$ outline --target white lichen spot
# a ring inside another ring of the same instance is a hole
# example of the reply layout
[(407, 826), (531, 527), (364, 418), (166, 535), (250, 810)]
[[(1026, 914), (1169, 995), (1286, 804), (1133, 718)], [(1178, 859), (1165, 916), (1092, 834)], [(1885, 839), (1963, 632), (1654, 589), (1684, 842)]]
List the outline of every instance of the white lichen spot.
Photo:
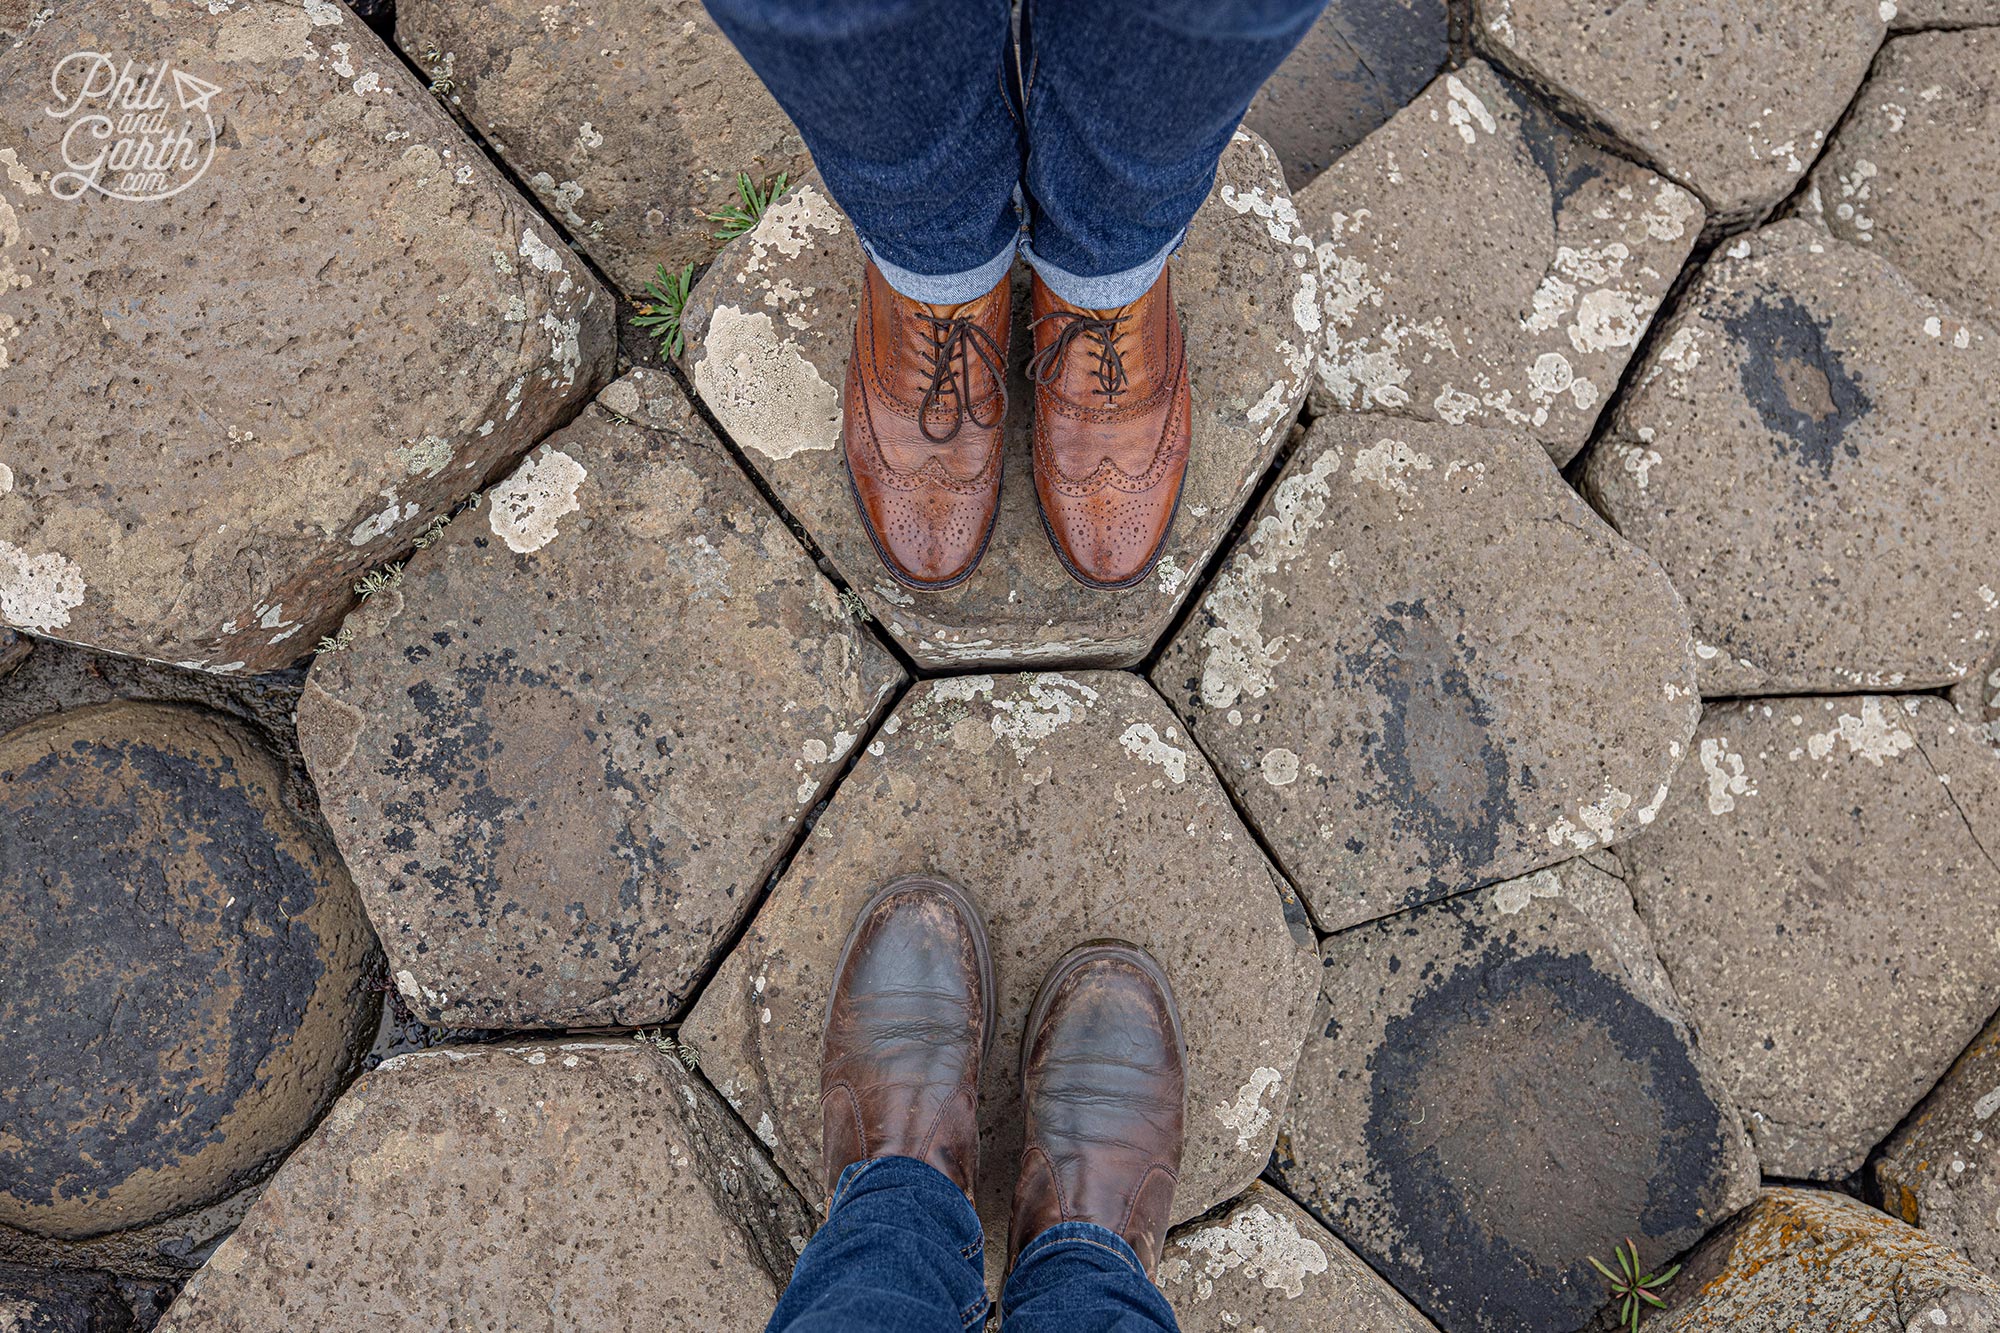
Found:
[(840, 440), (841, 416), (838, 392), (788, 337), (781, 337), (770, 315), (726, 305), (715, 308), (693, 375), (698, 393), (738, 442), (777, 462), (806, 451), (836, 449)]
[(1213, 1295), (1215, 1280), (1239, 1268), (1245, 1277), (1259, 1280), (1265, 1289), (1281, 1292), (1288, 1301), (1303, 1295), (1306, 1278), (1328, 1271), (1328, 1256), (1320, 1244), (1299, 1232), (1292, 1220), (1272, 1213), (1260, 1203), (1252, 1203), (1230, 1219), (1227, 1225), (1212, 1225), (1175, 1240), (1170, 1256), (1160, 1266), (1159, 1275), (1163, 1286), (1192, 1281), (1196, 1301), (1206, 1301)]
[(1161, 556), (1155, 568), (1156, 579), (1163, 593), (1169, 596), (1176, 595), (1186, 579), (1186, 574), (1170, 556)]
[(1726, 740), (1721, 738), (1702, 739), (1699, 748), (1699, 758), (1708, 783), (1707, 804), (1711, 814), (1720, 815), (1734, 811), (1738, 796), (1755, 796), (1757, 792), (1746, 773), (1743, 757), (1728, 750)]
[(1885, 715), (1880, 698), (1862, 699), (1860, 715), (1842, 714), (1832, 730), (1808, 737), (1806, 748), (1814, 759), (1824, 760), (1831, 752), (1837, 741), (1845, 741), (1850, 755), (1856, 755), (1879, 768), (1884, 762), (1916, 746), (1915, 738)]
[(1447, 75), (1446, 86), (1449, 102), (1446, 117), (1466, 145), (1475, 145), (1477, 137), (1475, 126), (1490, 134), (1497, 133), (1497, 123), (1482, 101), (1454, 75)]
[[(1168, 739), (1162, 739), (1152, 723), (1131, 723), (1120, 736), (1121, 747), (1139, 761), (1161, 767), (1169, 780), (1178, 786), (1186, 780), (1188, 756), (1186, 751), (1169, 743)], [(1169, 738), (1174, 737), (1174, 729), (1169, 726)]]
[(1561, 883), (1553, 870), (1542, 870), (1532, 875), (1504, 882), (1493, 887), (1491, 900), (1496, 910), (1505, 915), (1515, 915), (1526, 909), (1534, 900), (1561, 896)]
[(1284, 1076), (1274, 1068), (1259, 1066), (1253, 1072), (1249, 1080), (1240, 1086), (1234, 1103), (1218, 1104), (1214, 1109), (1215, 1115), (1225, 1128), (1236, 1130), (1238, 1151), (1257, 1151), (1263, 1133), (1272, 1121), (1273, 1108), (1264, 1104), (1265, 1097), (1277, 1088)]
[(11, 468), (4, 464), (0, 464), (0, 497), (12, 492), (14, 481), (14, 476)]
[(581, 464), (563, 451), (546, 447), (538, 456), (528, 458), (513, 474), (490, 490), (486, 502), (491, 530), (514, 552), (523, 554), (536, 552), (557, 536), (557, 520), (581, 508), (576, 494), (587, 473)]
[(1413, 449), (1404, 441), (1386, 438), (1356, 452), (1352, 474), (1357, 481), (1371, 481), (1384, 489), (1406, 496), (1414, 495), (1414, 488), (1407, 479), (1414, 473), (1432, 471), (1435, 461), (1429, 456)]
[(544, 272), (554, 272), (562, 268), (562, 256), (558, 250), (541, 239), (530, 229), (523, 229), (518, 248), (519, 254), (535, 269)]
[(1263, 757), (1260, 765), (1263, 778), (1270, 786), (1279, 787), (1289, 785), (1296, 780), (1300, 769), (1300, 758), (1293, 750), (1280, 747), (1268, 751)]
[[(1059, 674), (1047, 673), (1028, 679), (1026, 697), (992, 699), (991, 706), (994, 710), (991, 726), (994, 733), (1009, 744), (1019, 762), (1024, 764), (1036, 745), (1085, 712), (1100, 697), (1096, 690)], [(987, 676), (988, 690), (992, 679)]]

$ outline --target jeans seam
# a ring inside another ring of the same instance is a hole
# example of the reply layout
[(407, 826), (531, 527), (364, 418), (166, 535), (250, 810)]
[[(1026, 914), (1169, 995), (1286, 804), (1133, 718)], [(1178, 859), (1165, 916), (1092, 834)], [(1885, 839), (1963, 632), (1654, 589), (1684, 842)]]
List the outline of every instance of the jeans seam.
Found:
[(1122, 1263), (1143, 1275), (1143, 1267), (1134, 1266), (1128, 1256), (1113, 1247), (1087, 1237), (1073, 1236), (1062, 1236), (1049, 1241), (1038, 1254), (1066, 1244), (1077, 1244), (1091, 1246), (1111, 1254)]

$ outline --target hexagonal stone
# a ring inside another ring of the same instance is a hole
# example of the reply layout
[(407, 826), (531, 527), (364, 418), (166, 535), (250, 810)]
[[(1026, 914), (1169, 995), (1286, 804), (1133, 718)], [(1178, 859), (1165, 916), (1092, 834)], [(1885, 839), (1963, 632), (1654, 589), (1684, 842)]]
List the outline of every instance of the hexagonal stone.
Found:
[(1328, 931), (1552, 863), (1628, 836), (1653, 818), (1700, 711), (1683, 606), (1657, 566), (1596, 519), (1530, 440), (1504, 432), (1347, 415), (1316, 420), (1229, 560), (1153, 672)]
[(661, 263), (676, 273), (688, 262), (705, 263), (719, 247), (709, 216), (736, 202), (737, 173), (762, 183), (784, 172), (796, 178), (811, 166), (796, 129), (696, 0), (597, 0), (550, 5), (538, 0), (402, 0), (396, 7), (396, 42), (420, 65), (602, 269), (626, 292), (639, 292)]
[[(1703, 1043), (1741, 1106), (1767, 1173), (1789, 1177), (1839, 1178), (1854, 1170), (1936, 1081), (1987, 1019), (2000, 978), (2000, 900), (1993, 892), (1997, 866), (1985, 848), (2000, 847), (2000, 760), (1945, 702), (1930, 696), (1794, 698), (1711, 705), (1703, 715), (1692, 762), (1651, 829), (1624, 850), (1632, 890)], [(1922, 1022), (1883, 1022), (1889, 1012), (1921, 1014)]]
[[(1325, 308), (1315, 412), (1349, 411), (1525, 429), (1562, 464), (1580, 449), (1702, 227), (1702, 207), (1687, 191), (1580, 138), (1476, 60), (1441, 79), (1299, 194), (1298, 210), (1323, 246)], [(1464, 217), (1466, 199), (1480, 200), (1477, 226)]]
[(1993, 1147), (1994, 1111), (2000, 1108), (2000, 1022), (1991, 1022), (1958, 1058), (1944, 1078), (1897, 1131), (1873, 1166), (1885, 1207), (1988, 1273), (2000, 1265), (2000, 1174)]
[(1884, 49), (1869, 80), (1814, 172), (1804, 212), (1820, 219), (1838, 239), (1865, 245), (1895, 266), (1914, 285), (1959, 311), (1979, 316), (1990, 325), (2000, 321), (2000, 194), (1992, 186), (2000, 176), (2000, 29), (1920, 33), (1892, 40)]
[(849, 225), (812, 178), (802, 183), (748, 235), (729, 246), (698, 286), (684, 316), (691, 379), (718, 421), (884, 626), (922, 666), (942, 668), (980, 663), (1130, 665), (1148, 653), (1280, 446), (1304, 391), (1319, 326), (1319, 269), (1312, 241), (1300, 228), (1275, 155), (1261, 141), (1240, 132), (1222, 157), (1215, 186), (1172, 264), (1194, 394), (1192, 453), (1175, 526), (1154, 576), (1133, 589), (1112, 593), (1084, 589), (1067, 576), (1051, 547), (1037, 510), (1029, 448), (1032, 393), (1022, 371), (1029, 353), (1025, 270), (1017, 270), (1005, 484), (996, 530), (978, 573), (955, 590), (914, 594), (899, 587), (883, 569), (855, 510), (840, 448), (841, 400), (863, 261)]
[(1436, 1333), (1435, 1329), (1388, 1284), (1297, 1204), (1260, 1180), (1218, 1214), (1172, 1230), (1158, 1269), (1158, 1280), (1185, 1333), (1220, 1333), (1247, 1328), (1271, 1333), (1320, 1333), (1332, 1329), (1366, 1329), (1370, 1333)]
[[(884, 723), (736, 949), (706, 987), (682, 1032), (706, 1074), (757, 1131), (803, 1194), (821, 1200), (818, 1052), (826, 994), (853, 917), (874, 889), (896, 875), (926, 869), (961, 882), (985, 912), (997, 968), (998, 1018), (980, 1099), (984, 1171), (977, 1202), (989, 1236), (1004, 1236), (1020, 1144), (1019, 1041), (1028, 1007), (1049, 966), (1070, 947), (1094, 937), (1126, 938), (1152, 951), (1171, 978), (1188, 1040), (1188, 1135), (1174, 1217), (1191, 1218), (1242, 1190), (1265, 1164), (1308, 1018), (1318, 956), (1304, 913), (1233, 812), (1226, 794), (1162, 701), (1137, 676), (1089, 673), (959, 677), (917, 684)], [(1005, 1245), (988, 1246), (989, 1269), (997, 1278)]]
[(1753, 1197), (1759, 1179), (1741, 1119), (1682, 1017), (1680, 1005), (1612, 860), (1599, 854), (1339, 934), (1327, 941), (1320, 1010), (1303, 1056), (1278, 1148), (1278, 1178), (1444, 1329), (1563, 1333), (1583, 1327), (1604, 1301), (1604, 1283), (1586, 1261), (1629, 1235), (1649, 1263), (1675, 1255)]
[(0, 1319), (8, 1333), (129, 1333), (133, 1326), (132, 1312), (109, 1273), (90, 1271), (37, 1269), (0, 1262)]
[(1303, 187), (1417, 96), (1442, 67), (1449, 53), (1449, 18), (1444, 0), (1348, 0), (1328, 7), (1257, 95), (1244, 118), (1244, 126), (1264, 139), (1280, 157), (1288, 181), (1295, 190)]
[(300, 739), (330, 822), (383, 939), (398, 988), (418, 1014), (456, 1027), (639, 1025), (673, 1019), (748, 911), (806, 815), (903, 676), (891, 657), (857, 620), (663, 373), (633, 371), (496, 487), (349, 619), (353, 645), (318, 658), (299, 706)]
[(2000, 1284), (1917, 1231), (1851, 1198), (1830, 1192), (1782, 1187), (1765, 1191), (1751, 1208), (1698, 1249), (1668, 1289), (1671, 1309), (1650, 1315), (1646, 1322), (1655, 1333), (1794, 1333), (1801, 1330), (1883, 1328), (1923, 1333), (1942, 1328), (1957, 1333), (1993, 1333), (2000, 1328)]
[(643, 1042), (623, 1040), (441, 1048), (395, 1057), (359, 1080), (273, 1181), (243, 1224), (188, 1284), (159, 1327), (159, 1333), (262, 1333), (286, 1328), (359, 1329), (390, 1323), (405, 1328), (504, 1328), (529, 1333), (619, 1333), (634, 1329), (755, 1329), (767, 1319), (813, 1224), (807, 1209), (706, 1084)]
[(0, 935), (0, 1029), (8, 1034), (10, 1077), (0, 1083), (0, 1223), (39, 1235), (74, 1238), (141, 1225), (219, 1198), (263, 1173), (298, 1140), (333, 1099), (375, 1027), (377, 1004), (363, 986), (374, 944), (352, 886), (322, 829), (286, 802), (281, 764), (239, 724), (199, 709), (118, 702), (47, 717), (0, 736), (0, 917), (10, 924)]
[(1794, 190), (1860, 85), (1896, 5), (1885, 0), (1830, 0), (1761, 4), (1748, 0), (1658, 0), (1643, 5), (1608, 6), (1587, 0), (1474, 0), (1479, 34), (1511, 68), (1542, 88), (1572, 113), (1604, 127), (1647, 160), (1703, 197), (1718, 223), (1740, 222), (1765, 212)]
[[(0, 65), (0, 303), (0, 417), (0, 622), (105, 649), (227, 672), (282, 667), (306, 655), (352, 605), (354, 581), (411, 544), (431, 520), (513, 462), (592, 393), (613, 355), (612, 300), (378, 38), (340, 5), (322, 0), (172, 9), (102, 0), (53, 7)], [(191, 166), (148, 179), (76, 169), (87, 132), (125, 58), (77, 53), (129, 53), (137, 98), (157, 97), (163, 130), (97, 149), (157, 153), (185, 129)]]
[(1712, 695), (1929, 687), (1953, 683), (1988, 656), (2000, 633), (2000, 507), (2000, 410), (1990, 390), (2000, 366), (2000, 341), (1931, 299), (1880, 257), (1793, 220), (1737, 239), (1703, 271), (1582, 471), (1585, 492), (1619, 530), (1658, 560), (1687, 598), (1698, 640), (1703, 693)]

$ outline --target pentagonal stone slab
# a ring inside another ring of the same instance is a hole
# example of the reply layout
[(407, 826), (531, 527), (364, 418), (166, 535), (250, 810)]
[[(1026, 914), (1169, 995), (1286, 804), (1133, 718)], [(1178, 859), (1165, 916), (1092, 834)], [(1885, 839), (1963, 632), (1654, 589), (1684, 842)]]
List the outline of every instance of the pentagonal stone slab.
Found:
[(1556, 861), (1628, 836), (1653, 818), (1699, 712), (1690, 642), (1680, 601), (1658, 567), (1596, 519), (1531, 441), (1505, 432), (1341, 415), (1316, 421), (1231, 558), (1153, 672), (1308, 901), (1322, 929), (1336, 929)]
[(1480, 35), (1507, 63), (1575, 113), (1608, 129), (1643, 157), (1701, 195), (1719, 223), (1737, 222), (1765, 212), (1795, 188), (1861, 83), (1896, 5), (1879, 0), (1831, 0), (1773, 5), (1737, 0), (1716, 4), (1674, 0), (1610, 7), (1585, 0), (1474, 0)]
[[(997, 969), (998, 1021), (981, 1095), (983, 1177), (977, 1202), (989, 1236), (1004, 1236), (1020, 1144), (1019, 1039), (1029, 1005), (1049, 965), (1075, 944), (1105, 935), (1135, 941), (1158, 957), (1173, 984), (1189, 1046), (1188, 1139), (1174, 1216), (1191, 1218), (1246, 1187), (1266, 1161), (1310, 1009), (1317, 954), (1303, 913), (1230, 808), (1226, 794), (1161, 700), (1134, 675), (1090, 673), (951, 678), (917, 685), (885, 722), (744, 937), (699, 999), (681, 1036), (700, 1053), (703, 1070), (773, 1150), (780, 1164), (808, 1198), (821, 1199), (818, 1052), (826, 994), (853, 916), (876, 887), (898, 874), (928, 869), (962, 883), (985, 913)], [(987, 1249), (996, 1277), (1005, 1246)]]
[(1280, 159), (1292, 188), (1300, 189), (1416, 97), (1442, 67), (1449, 53), (1449, 18), (1444, 0), (1348, 0), (1325, 10), (1290, 55), (1259, 91), (1244, 119), (1245, 126), (1268, 142)]
[[(1702, 208), (1687, 191), (1578, 137), (1476, 60), (1444, 77), (1299, 194), (1298, 209), (1323, 247), (1326, 327), (1319, 364), (1318, 413), (1340, 410), (1518, 428), (1532, 433), (1560, 464), (1579, 451), (1702, 226)], [(1463, 212), (1466, 199), (1481, 200), (1476, 225)]]
[(1925, 1333), (1932, 1329), (1984, 1333), (2000, 1329), (2000, 1284), (1915, 1230), (1845, 1195), (1804, 1189), (1773, 1189), (1695, 1252), (1667, 1291), (1671, 1310), (1652, 1314), (1646, 1322), (1660, 1333), (1792, 1333), (1796, 1330), (1883, 1328)]
[(92, 1271), (37, 1269), (0, 1262), (0, 1317), (9, 1333), (129, 1333), (134, 1326), (133, 1314), (109, 1274)]
[[(53, 8), (0, 67), (0, 343), (0, 416), (0, 622), (98, 647), (221, 671), (259, 671), (301, 659), (352, 605), (351, 585), (574, 412), (606, 371), (613, 348), (611, 299), (380, 41), (338, 3), (284, 0), (179, 8), (86, 0)], [(63, 153), (78, 155), (115, 71), (76, 54), (99, 51), (159, 94), (164, 135), (187, 129), (194, 165), (147, 183), (100, 175), (93, 191)]]
[(1433, 1327), (1388, 1284), (1297, 1204), (1260, 1181), (1218, 1214), (1172, 1230), (1156, 1275), (1185, 1333), (1221, 1333), (1248, 1328), (1271, 1333), (1320, 1333), (1332, 1329), (1365, 1329), (1372, 1333), (1437, 1333)]
[(1959, 1253), (1985, 1272), (2000, 1266), (2000, 1162), (1995, 1161), (1993, 1138), (2000, 1127), (1993, 1118), (2000, 1101), (2000, 1023), (1989, 1023), (1910, 1118), (1898, 1129), (1874, 1167), (1885, 1208), (1922, 1229), (1935, 1241)]
[(2000, 29), (1925, 33), (1899, 38), (1886, 46), (1870, 79), (1813, 174), (1805, 212), (1821, 219), (1837, 238), (1868, 246), (1922, 290), (1962, 312), (1980, 316), (1989, 326), (2000, 321), (2000, 194), (1992, 186), (2000, 176)]
[(1562, 1333), (1582, 1327), (1604, 1301), (1604, 1284), (1586, 1260), (1629, 1235), (1648, 1262), (1664, 1262), (1753, 1197), (1759, 1176), (1739, 1115), (1695, 1040), (1612, 860), (1581, 860), (1337, 935), (1327, 942), (1320, 1011), (1303, 1057), (1277, 1150), (1280, 1180), (1445, 1329)]
[(1029, 354), (1026, 282), (1017, 281), (1005, 484), (997, 529), (978, 573), (957, 589), (918, 595), (899, 588), (882, 568), (856, 512), (840, 451), (841, 399), (863, 263), (850, 227), (812, 179), (804, 182), (722, 255), (698, 287), (685, 315), (690, 375), (708, 408), (877, 618), (922, 665), (936, 667), (999, 662), (1128, 665), (1149, 651), (1280, 445), (1303, 394), (1320, 319), (1318, 265), (1311, 240), (1300, 228), (1276, 158), (1259, 139), (1240, 133), (1223, 155), (1214, 189), (1172, 263), (1194, 394), (1192, 454), (1175, 527), (1154, 577), (1118, 594), (1087, 590), (1071, 581), (1053, 552), (1037, 512), (1029, 447), (1032, 393), (1022, 371)]
[[(1712, 705), (1702, 719), (1692, 762), (1651, 829), (1624, 850), (1634, 894), (1701, 1038), (1742, 1108), (1768, 1174), (1836, 1179), (1853, 1170), (1932, 1086), (1989, 1016), (2000, 979), (2000, 901), (1993, 892), (1997, 867), (1985, 848), (2000, 846), (2000, 759), (1936, 697), (1848, 697)], [(1921, 1022), (1883, 1023), (1890, 1011), (1924, 1015)]]
[(783, 172), (796, 178), (811, 166), (803, 144), (782, 111), (696, 0), (620, 0), (550, 5), (538, 0), (404, 0), (396, 8), (396, 42), (437, 84), (602, 269), (626, 292), (639, 292), (661, 263), (676, 273), (688, 262), (706, 262), (720, 245), (708, 216), (736, 202), (737, 172), (763, 183)]
[(472, 1028), (653, 1023), (673, 1018), (754, 902), (778, 857), (902, 676), (662, 373), (634, 371), (530, 458), (349, 619), (353, 646), (318, 658), (300, 705), (300, 737), (329, 819), (382, 935), (399, 991), (431, 1021)]
[(1619, 530), (1658, 560), (1690, 603), (1707, 695), (1927, 687), (1953, 683), (1990, 654), (2000, 627), (2000, 512), (2000, 408), (1990, 390), (2000, 366), (2000, 342), (1918, 290), (1882, 259), (1794, 220), (1734, 241), (1704, 270), (1582, 473), (1587, 494)]
[(804, 1204), (705, 1083), (641, 1041), (616, 1041), (441, 1048), (392, 1058), (358, 1082), (278, 1175), (241, 1226), (188, 1284), (159, 1327), (159, 1333), (261, 1333), (286, 1328), (355, 1329), (377, 1326), (385, 1309), (408, 1328), (504, 1328), (529, 1333), (618, 1333), (633, 1329), (756, 1329), (767, 1319), (813, 1224)]
[(0, 737), (0, 954), (0, 1030), (7, 1032), (11, 1075), (0, 1084), (0, 1224), (67, 1239), (140, 1225), (228, 1194), (282, 1157), (333, 1099), (374, 1026), (377, 1005), (363, 987), (374, 945), (352, 886), (321, 829), (286, 804), (280, 763), (239, 725), (195, 708), (118, 703), (51, 716)]

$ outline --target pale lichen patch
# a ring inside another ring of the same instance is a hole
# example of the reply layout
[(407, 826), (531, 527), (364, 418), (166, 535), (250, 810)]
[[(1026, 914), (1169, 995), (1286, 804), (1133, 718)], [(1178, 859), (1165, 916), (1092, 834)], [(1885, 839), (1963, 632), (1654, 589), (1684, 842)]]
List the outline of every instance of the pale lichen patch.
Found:
[(1239, 1088), (1234, 1102), (1219, 1104), (1213, 1110), (1224, 1128), (1236, 1131), (1238, 1151), (1255, 1152), (1261, 1144), (1262, 1136), (1272, 1121), (1274, 1107), (1265, 1105), (1265, 1098), (1282, 1084), (1283, 1074), (1275, 1068), (1259, 1066)]
[(1239, 1268), (1246, 1277), (1260, 1280), (1265, 1289), (1281, 1292), (1288, 1301), (1302, 1296), (1307, 1278), (1327, 1272), (1329, 1259), (1322, 1245), (1302, 1234), (1290, 1219), (1272, 1213), (1260, 1203), (1253, 1203), (1234, 1214), (1226, 1224), (1212, 1225), (1175, 1239), (1171, 1256), (1159, 1268), (1162, 1285), (1192, 1282), (1197, 1300), (1206, 1301), (1213, 1295), (1215, 1280)]
[(79, 566), (56, 551), (33, 555), (0, 539), (0, 621), (31, 631), (51, 632), (69, 624), (71, 611), (81, 604), (87, 589)]
[(1161, 767), (1170, 781), (1178, 786), (1186, 780), (1188, 759), (1187, 751), (1170, 743), (1179, 733), (1169, 725), (1167, 738), (1163, 739), (1151, 723), (1135, 722), (1126, 728), (1120, 738), (1121, 747), (1139, 761)]
[(556, 536), (558, 519), (581, 508), (576, 494), (587, 473), (581, 464), (561, 450), (548, 449), (524, 462), (514, 474), (494, 487), (488, 497), (489, 527), (513, 552), (525, 554), (539, 550)]
[(770, 315), (723, 304), (714, 309), (693, 376), (699, 394), (738, 442), (777, 462), (809, 450), (832, 450), (839, 446), (841, 423), (839, 395), (789, 337), (781, 337)]

